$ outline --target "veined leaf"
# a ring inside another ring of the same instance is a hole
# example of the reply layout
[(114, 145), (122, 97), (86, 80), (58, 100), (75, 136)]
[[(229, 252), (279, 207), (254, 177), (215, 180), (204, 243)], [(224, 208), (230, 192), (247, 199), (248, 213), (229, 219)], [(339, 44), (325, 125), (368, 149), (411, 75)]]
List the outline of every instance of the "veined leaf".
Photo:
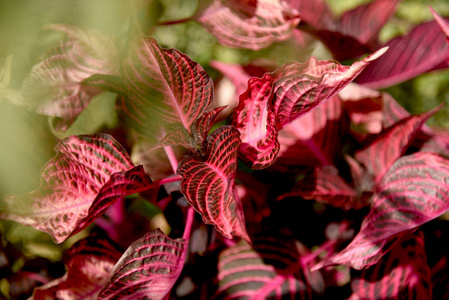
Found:
[(338, 149), (343, 128), (341, 100), (336, 96), (334, 96), (309, 113), (297, 119), (285, 127), (279, 132), (278, 137), (280, 145), (280, 150), (276, 160), (276, 166), (280, 165), (287, 166), (311, 166), (332, 165), (337, 154), (336, 148)]
[(404, 233), (414, 229), (419, 226), (438, 217), (449, 209), (449, 161), (432, 153), (419, 152), (412, 155), (406, 156), (397, 160), (381, 181), (372, 201), (372, 209), (362, 224), (361, 230), (350, 244), (342, 251), (333, 257), (316, 265), (315, 269), (332, 264), (347, 264), (356, 269), (375, 264), (401, 237)]
[(178, 125), (184, 128), (188, 133), (192, 134), (191, 126), (204, 112), (213, 100), (213, 81), (200, 65), (194, 62), (186, 55), (175, 49), (165, 49), (160, 47), (154, 39), (146, 38), (139, 41), (135, 48), (131, 47), (128, 57), (123, 66), (124, 79), (129, 95), (129, 100), (125, 102), (127, 116), (133, 120), (136, 129), (150, 136), (161, 139), (161, 129), (168, 125)]
[(306, 174), (304, 179), (298, 182), (291, 191), (280, 196), (277, 200), (281, 200), (287, 197), (292, 197), (297, 196), (309, 200), (316, 200), (316, 201), (347, 209), (359, 209), (366, 205), (366, 199), (362, 199), (348, 183), (343, 178), (338, 175), (338, 170), (332, 166), (327, 166), (319, 168), (315, 168), (310, 172)]
[(353, 291), (353, 295), (357, 295), (361, 299), (405, 299), (410, 298), (423, 299), (432, 299), (432, 284), (430, 271), (427, 262), (424, 244), (424, 236), (421, 232), (417, 235), (407, 235), (401, 240), (375, 265), (363, 270), (359, 277), (353, 278), (351, 285)]
[(225, 0), (214, 0), (212, 3), (197, 19), (201, 24), (217, 38), (220, 44), (230, 47), (258, 50), (265, 48), (275, 42), (283, 41), (289, 38), (294, 27), (298, 24), (300, 20), (298, 12), (290, 8), (286, 0), (255, 0), (251, 1)]
[(242, 159), (246, 161), (255, 169), (261, 169), (269, 166), (274, 160), (279, 150), (279, 144), (277, 140), (277, 131), (316, 107), (337, 93), (354, 79), (369, 63), (384, 53), (387, 49), (382, 49), (349, 67), (343, 66), (335, 61), (319, 61), (313, 57), (304, 63), (289, 63), (282, 66), (272, 73), (267, 73), (261, 78), (251, 78), (248, 82), (248, 90), (240, 96), (239, 104), (234, 111), (233, 124), (242, 134), (242, 144), (239, 154)]
[(431, 70), (449, 59), (449, 47), (445, 37), (436, 21), (431, 21), (417, 26), (407, 35), (395, 38), (384, 45), (389, 47), (389, 51), (379, 59), (364, 70), (357, 79), (356, 82), (370, 88), (378, 89), (388, 87), (413, 78)]
[(206, 156), (190, 156), (181, 161), (178, 167), (177, 173), (183, 177), (181, 184), (181, 191), (186, 196), (186, 200), (194, 207), (197, 212), (201, 214), (204, 222), (208, 224), (213, 224), (218, 231), (226, 237), (231, 239), (235, 235), (250, 241), (246, 231), (244, 215), (241, 203), (235, 190), (234, 179), (237, 166), (237, 151), (240, 144), (239, 132), (231, 126), (222, 126), (207, 137), (206, 142)]
[(112, 38), (103, 33), (90, 29), (84, 29), (73, 26), (58, 24), (48, 25), (47, 28), (64, 32), (68, 36), (68, 40), (47, 54), (44, 60), (34, 66), (29, 75), (23, 83), (22, 89), (25, 105), (33, 109), (40, 114), (57, 117), (54, 123), (55, 129), (64, 131), (88, 105), (92, 97), (102, 91), (97, 88), (83, 85), (82, 81), (95, 74), (117, 75), (119, 71), (119, 54)]
[(186, 254), (186, 247), (184, 239), (178, 239), (174, 240), (169, 238), (159, 229), (155, 229), (129, 246), (129, 247), (114, 267), (110, 276), (97, 298), (102, 300), (109, 299), (168, 299), (171, 290), (182, 270)]
[(136, 193), (146, 189), (151, 182), (141, 166), (135, 167), (123, 147), (108, 134), (99, 134), (90, 136), (70, 136), (59, 143), (55, 149), (58, 154), (44, 165), (41, 175), (41, 184), (39, 188), (27, 195), (21, 197), (13, 195), (5, 198), (6, 210), (0, 213), (1, 218), (12, 220), (50, 234), (56, 243), (61, 243), (69, 237), (85, 228), (90, 224), (120, 197)]
[(301, 267), (300, 256), (294, 244), (269, 238), (262, 238), (254, 241), (253, 247), (243, 241), (234, 246), (223, 251), (219, 256), (218, 272), (219, 285), (215, 299), (275, 299), (284, 297), (288, 295), (291, 299), (307, 299), (311, 296), (312, 290), (305, 277)]
[(301, 20), (313, 27), (312, 28), (333, 30), (337, 25), (334, 21), (334, 17), (330, 9), (325, 1), (321, 0), (313, 0), (315, 1), (307, 0), (290, 0), (290, 6), (298, 10), (301, 16)]
[(66, 253), (65, 256), (67, 271), (63, 277), (52, 281), (34, 290), (33, 299), (61, 299), (65, 300), (82, 299), (97, 299), (98, 294), (103, 286), (107, 281), (114, 266), (122, 254), (108, 239), (100, 238), (96, 236), (92, 236), (76, 242)]
[[(374, 175), (375, 181), (379, 182), (390, 167), (398, 158), (404, 154), (411, 142), (428, 118), (434, 114), (437, 110), (435, 110), (419, 115), (411, 116), (398, 122), (387, 130), (382, 132), (376, 139), (362, 149), (355, 153), (355, 158), (360, 162), (364, 164), (370, 174)], [(388, 152), (384, 150), (388, 148)]]

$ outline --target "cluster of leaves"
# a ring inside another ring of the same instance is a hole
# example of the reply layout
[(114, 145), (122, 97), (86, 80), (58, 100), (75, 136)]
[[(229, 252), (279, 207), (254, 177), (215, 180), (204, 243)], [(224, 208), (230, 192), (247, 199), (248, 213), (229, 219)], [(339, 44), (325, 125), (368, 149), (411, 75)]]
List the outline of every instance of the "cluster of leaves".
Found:
[[(376, 90), (403, 82), (424, 73), (446, 67), (449, 56), (449, 23), (432, 10), (436, 20), (418, 25), (406, 35), (381, 43), (377, 35), (398, 8), (400, 0), (375, 0), (348, 11), (337, 18), (322, 0), (213, 0), (200, 7), (190, 19), (162, 22), (157, 26), (170, 26), (184, 22), (198, 22), (224, 46), (258, 51), (275, 44), (294, 40), (300, 48), (320, 39), (336, 60), (320, 60), (312, 56), (306, 62), (289, 62), (277, 67), (269, 63), (242, 65), (213, 61), (208, 64), (222, 74), (217, 80), (232, 82), (229, 96), (215, 99), (218, 88), (202, 66), (177, 49), (163, 48), (151, 35), (155, 21), (142, 19), (141, 14), (153, 6), (151, 1), (133, 1), (126, 39), (89, 28), (54, 23), (47, 28), (65, 33), (65, 39), (32, 68), (19, 90), (8, 86), (13, 61), (7, 59), (2, 70), (0, 97), (50, 118), (55, 133), (67, 131), (100, 93), (112, 94), (119, 125), (107, 131), (88, 135), (71, 135), (59, 141), (55, 148), (56, 155), (42, 167), (40, 187), (25, 195), (9, 195), (2, 200), (0, 217), (48, 233), (58, 245), (81, 231), (84, 235), (65, 252), (65, 274), (49, 272), (50, 266), (19, 271), (34, 299), (166, 299), (172, 298), (217, 299), (337, 298), (366, 299), (449, 299), (448, 252), (441, 244), (449, 232), (444, 216), (449, 209), (449, 142), (447, 130), (428, 127), (424, 123), (442, 107), (412, 116), (387, 93)], [(18, 274), (8, 263), (12, 245), (5, 242), (0, 253), (4, 259), (0, 267), (12, 277)], [(145, 217), (129, 212), (134, 205), (156, 209), (157, 213)], [(348, 66), (340, 64), (341, 60), (354, 61)], [(165, 222), (152, 222), (160, 216)]]

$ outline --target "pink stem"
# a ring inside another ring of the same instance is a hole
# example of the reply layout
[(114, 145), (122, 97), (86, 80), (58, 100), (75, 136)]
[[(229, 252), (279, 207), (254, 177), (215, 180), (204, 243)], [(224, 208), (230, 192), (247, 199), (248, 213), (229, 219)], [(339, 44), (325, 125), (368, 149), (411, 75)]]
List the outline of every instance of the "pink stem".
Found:
[(304, 267), (305, 266), (312, 261), (322, 253), (333, 246), (338, 241), (336, 240), (327, 240), (326, 242), (322, 244), (319, 248), (311, 253), (310, 253), (305, 256), (301, 257), (301, 263)]
[[(186, 222), (184, 231), (183, 236), (183, 238), (186, 242), (189, 239), (192, 226), (194, 217), (194, 210), (192, 206), (191, 205), (188, 209)], [(165, 146), (164, 149), (172, 167), (174, 173), (176, 174), (177, 169), (178, 165), (178, 162), (174, 152), (171, 146)]]
[(158, 186), (173, 182), (179, 181), (183, 178), (182, 177), (178, 175), (174, 175), (176, 176), (169, 177), (155, 181), (153, 181), (153, 184)]

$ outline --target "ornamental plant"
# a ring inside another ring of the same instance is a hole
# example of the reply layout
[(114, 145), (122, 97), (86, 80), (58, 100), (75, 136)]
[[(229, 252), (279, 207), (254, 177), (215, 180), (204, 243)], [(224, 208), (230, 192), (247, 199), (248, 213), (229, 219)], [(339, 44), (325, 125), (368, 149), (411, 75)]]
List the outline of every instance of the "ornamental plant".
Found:
[[(130, 1), (123, 32), (112, 34), (93, 28), (61, 23), (46, 25), (46, 30), (60, 32), (62, 37), (29, 71), (18, 88), (10, 84), (15, 64), (12, 55), (5, 59), (0, 81), (1, 100), (46, 117), (56, 138), (53, 157), (41, 168), (39, 187), (26, 194), (8, 194), (1, 200), (2, 238), (2, 292), (5, 297), (47, 299), (449, 299), (448, 254), (444, 241), (449, 233), (447, 219), (449, 207), (449, 131), (424, 124), (443, 107), (439, 105), (418, 114), (411, 114), (383, 89), (408, 81), (427, 72), (447, 68), (449, 23), (430, 7), (434, 20), (416, 25), (407, 33), (381, 42), (378, 35), (402, 3), (398, 0), (376, 0), (357, 6), (337, 17), (324, 2), (316, 0), (215, 0), (201, 3), (190, 17), (179, 20), (161, 20), (156, 10), (160, 1)], [(186, 52), (161, 45), (159, 29), (195, 23), (223, 48), (258, 55), (271, 47), (288, 43), (306, 59), (278, 64), (273, 60), (253, 60), (244, 65), (216, 60), (197, 63)], [(29, 257), (11, 239), (11, 229), (29, 226), (50, 236), (54, 244), (62, 244), (63, 257), (54, 261)], [(86, 134), (69, 134), (83, 115), (104, 94), (113, 103), (110, 118), (117, 118), (113, 125), (102, 124)], [(326, 48), (329, 60), (307, 55), (308, 49), (318, 44)]]

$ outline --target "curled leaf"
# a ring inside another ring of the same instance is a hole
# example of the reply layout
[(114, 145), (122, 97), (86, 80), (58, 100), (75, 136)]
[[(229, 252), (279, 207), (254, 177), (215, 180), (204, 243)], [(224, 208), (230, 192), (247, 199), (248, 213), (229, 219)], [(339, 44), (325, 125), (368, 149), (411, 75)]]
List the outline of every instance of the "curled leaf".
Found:
[(261, 78), (251, 78), (248, 82), (248, 90), (240, 96), (239, 105), (234, 109), (233, 125), (241, 132), (242, 144), (239, 154), (241, 158), (250, 164), (252, 168), (257, 169), (265, 168), (272, 164), (279, 150), (279, 144), (277, 138), (277, 132), (296, 119), (310, 111), (337, 93), (353, 80), (368, 64), (388, 50), (384, 48), (349, 67), (340, 65), (337, 61), (319, 61), (313, 57), (304, 63), (287, 63), (271, 73), (267, 73)]
[(181, 184), (181, 191), (185, 195), (186, 199), (202, 217), (204, 222), (208, 224), (213, 224), (218, 231), (226, 237), (231, 239), (235, 235), (250, 241), (246, 231), (244, 215), (241, 203), (235, 190), (234, 180), (237, 167), (237, 151), (240, 144), (239, 132), (231, 126), (222, 126), (209, 135), (206, 140), (206, 145), (205, 156), (190, 156), (181, 161), (178, 167), (177, 173), (183, 177)]
[(223, 0), (214, 0), (212, 3), (197, 19), (203, 26), (215, 36), (221, 44), (229, 47), (242, 48), (257, 50), (267, 47), (273, 43), (283, 41), (289, 38), (294, 27), (299, 23), (300, 19), (297, 11), (290, 8), (287, 1), (281, 0), (257, 0), (253, 1)]
[(151, 180), (145, 173), (142, 166), (135, 167), (128, 155), (121, 145), (108, 134), (98, 134), (90, 136), (70, 136), (59, 143), (55, 149), (58, 154), (47, 163), (42, 170), (40, 187), (27, 195), (21, 197), (13, 195), (5, 199), (6, 209), (0, 213), (1, 218), (12, 220), (50, 234), (56, 243), (61, 243), (69, 237), (85, 228), (90, 224), (120, 197), (136, 193), (146, 189), (151, 184)]
[(180, 274), (183, 267), (186, 254), (186, 247), (183, 239), (178, 239), (174, 240), (169, 238), (158, 228), (150, 232), (140, 239), (131, 244), (119, 260), (114, 267), (108, 280), (99, 294), (98, 299), (131, 299), (167, 299), (173, 286)]

